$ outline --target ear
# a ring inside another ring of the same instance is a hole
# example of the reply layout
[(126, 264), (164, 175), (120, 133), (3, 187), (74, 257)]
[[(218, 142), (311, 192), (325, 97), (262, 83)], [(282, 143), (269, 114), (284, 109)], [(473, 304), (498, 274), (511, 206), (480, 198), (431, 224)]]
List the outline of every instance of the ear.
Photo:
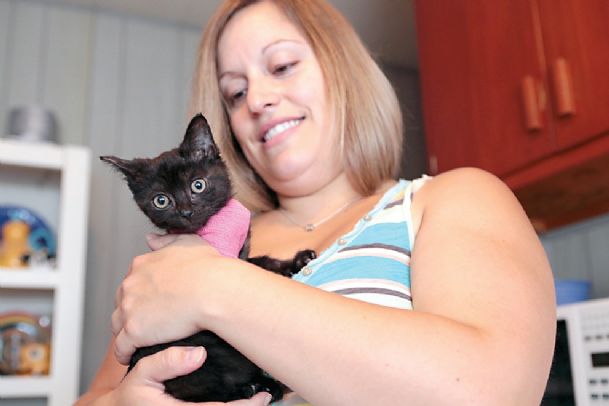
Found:
[(212, 133), (208, 123), (204, 116), (200, 112), (191, 120), (189, 124), (183, 140), (179, 148), (179, 152), (182, 157), (198, 160), (204, 157), (210, 159), (219, 159), (219, 151), (213, 139)]
[(133, 165), (133, 160), (127, 160), (123, 159), (113, 156), (100, 156), (100, 160), (101, 160), (109, 164), (124, 174), (128, 178), (133, 178), (136, 174), (136, 168), (134, 164)]

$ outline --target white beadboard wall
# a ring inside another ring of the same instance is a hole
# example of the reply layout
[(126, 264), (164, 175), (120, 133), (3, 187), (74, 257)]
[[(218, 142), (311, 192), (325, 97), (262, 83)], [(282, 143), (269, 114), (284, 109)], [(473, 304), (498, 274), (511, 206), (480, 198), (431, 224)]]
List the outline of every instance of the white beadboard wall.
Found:
[[(127, 157), (152, 155), (176, 145), (182, 136), (187, 119), (185, 115), (189, 87), (200, 28), (104, 12), (93, 8), (66, 6), (40, 0), (0, 0), (0, 131), (5, 132), (8, 110), (15, 106), (35, 103), (51, 107), (57, 115), (60, 126), (61, 143), (89, 145), (94, 156), (109, 154)], [(91, 204), (81, 389), (88, 386), (103, 356), (110, 337), (110, 316), (113, 309), (114, 293), (134, 255), (146, 251), (143, 236), (151, 228), (135, 206), (126, 187), (116, 174), (95, 160), (92, 165)], [(594, 281), (593, 297), (609, 296), (609, 215), (544, 235), (542, 239), (556, 275), (562, 278), (588, 278)], [(410, 90), (400, 91), (400, 86), (409, 88), (416, 76), (407, 71), (401, 79), (399, 69), (387, 68), (404, 104), (416, 117), (406, 116), (406, 123), (415, 137), (421, 133), (418, 103), (412, 104), (417, 95)], [(423, 143), (415, 139), (408, 152), (410, 165), (423, 166)], [(415, 176), (421, 172), (408, 170), (403, 173)]]
[[(59, 5), (48, 1), (20, 0), (0, 0), (0, 132), (6, 133), (8, 111), (15, 106), (38, 104), (51, 108), (58, 118), (61, 143), (89, 145), (93, 156), (112, 154), (124, 157), (150, 156), (176, 145), (181, 140), (187, 122), (186, 109), (195, 55), (200, 33), (200, 28), (100, 11), (94, 8)], [(91, 204), (89, 231), (81, 389), (88, 387), (105, 353), (110, 337), (110, 318), (115, 290), (123, 277), (133, 256), (146, 251), (143, 235), (152, 229), (136, 207), (123, 181), (99, 160), (92, 163)], [(2, 400), (0, 406), (9, 405), (11, 401)], [(19, 405), (30, 403), (21, 400)]]
[[(122, 157), (153, 156), (164, 150), (175, 147), (181, 139), (185, 130), (188, 93), (200, 29), (187, 28), (151, 21), (101, 13), (96, 13), (91, 46), (91, 79), (89, 85), (87, 138), (86, 143), (92, 148), (93, 156), (115, 154)], [(104, 354), (110, 337), (109, 324), (115, 290), (123, 277), (133, 256), (146, 251), (143, 235), (153, 229), (136, 207), (126, 186), (118, 175), (100, 162), (93, 169), (88, 260), (86, 315), (95, 319), (85, 321), (82, 384), (83, 390), (88, 386)]]
[(604, 215), (593, 219), (546, 233), (540, 237), (550, 260), (555, 277), (563, 279), (585, 279), (592, 282), (591, 297), (596, 298), (609, 297), (609, 215)]

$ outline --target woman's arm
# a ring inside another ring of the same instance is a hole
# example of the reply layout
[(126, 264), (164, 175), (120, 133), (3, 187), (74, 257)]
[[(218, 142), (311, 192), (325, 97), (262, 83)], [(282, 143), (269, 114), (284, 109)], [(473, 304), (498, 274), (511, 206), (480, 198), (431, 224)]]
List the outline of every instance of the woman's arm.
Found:
[[(422, 218), (412, 256), (412, 291), (415, 311), (406, 311), (369, 304), (315, 289), (234, 260), (198, 258), (195, 250), (180, 246), (172, 246), (136, 262), (133, 271), (133, 285), (123, 289), (123, 301), (131, 302), (136, 286), (147, 286), (147, 292), (161, 292), (166, 299), (176, 298), (194, 288), (199, 301), (191, 302), (185, 319), (190, 329), (207, 328), (216, 332), (262, 367), (315, 405), (434, 404), (526, 405), (539, 403), (552, 356), (555, 320), (551, 273), (542, 248), (521, 208), (509, 190), (495, 178), (479, 170), (463, 169), (437, 176), (418, 192), (414, 203), (421, 208)], [(142, 315), (134, 317), (135, 301), (118, 312), (116, 327), (123, 333), (118, 353), (126, 360), (131, 347), (153, 330)], [(160, 269), (170, 269), (189, 276), (188, 282), (174, 274), (173, 282)], [(154, 302), (139, 296), (138, 301), (145, 307)], [(154, 308), (161, 314), (165, 306), (157, 301)]]
[(127, 367), (118, 363), (114, 355), (114, 338), (112, 338), (104, 359), (99, 369), (90, 386), (88, 391), (81, 396), (76, 403), (75, 406), (82, 406), (90, 404), (94, 400), (118, 387), (122, 379), (125, 375), (127, 371)]

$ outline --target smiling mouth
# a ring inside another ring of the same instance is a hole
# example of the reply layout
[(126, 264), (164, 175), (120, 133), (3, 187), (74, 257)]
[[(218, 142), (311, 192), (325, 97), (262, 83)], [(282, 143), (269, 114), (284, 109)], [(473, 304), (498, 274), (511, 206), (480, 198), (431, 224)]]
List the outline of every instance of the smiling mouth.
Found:
[(271, 128), (264, 134), (263, 139), (265, 143), (269, 141), (278, 135), (290, 129), (298, 126), (305, 119), (302, 117), (298, 119), (289, 120), (276, 125)]

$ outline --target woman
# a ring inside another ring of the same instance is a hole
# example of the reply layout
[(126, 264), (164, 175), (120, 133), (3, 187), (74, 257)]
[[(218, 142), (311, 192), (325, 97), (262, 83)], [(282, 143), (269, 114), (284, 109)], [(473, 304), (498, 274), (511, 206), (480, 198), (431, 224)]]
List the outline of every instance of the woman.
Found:
[[(82, 404), (179, 404), (163, 395), (162, 381), (194, 370), (204, 361), (203, 349), (171, 349), (144, 360), (121, 383), (126, 364), (135, 348), (180, 338), (205, 328), (215, 332), (314, 405), (472, 404), (491, 405), (531, 405), (540, 403), (552, 356), (555, 320), (551, 273), (541, 245), (513, 194), (495, 177), (477, 169), (461, 169), (411, 182), (393, 180), (400, 160), (401, 122), (394, 92), (344, 19), (322, 0), (233, 1), (226, 1), (211, 20), (202, 41), (191, 111), (202, 111), (210, 121), (224, 157), (231, 168), (239, 199), (258, 214), (252, 222), (252, 254), (288, 258), (301, 249), (312, 248), (321, 255), (291, 281), (241, 261), (225, 258), (196, 236), (149, 236), (152, 252), (136, 258), (117, 294), (117, 307), (112, 317), (115, 340), (89, 392), (81, 400)], [(261, 394), (233, 404), (256, 405), (269, 401)]]

